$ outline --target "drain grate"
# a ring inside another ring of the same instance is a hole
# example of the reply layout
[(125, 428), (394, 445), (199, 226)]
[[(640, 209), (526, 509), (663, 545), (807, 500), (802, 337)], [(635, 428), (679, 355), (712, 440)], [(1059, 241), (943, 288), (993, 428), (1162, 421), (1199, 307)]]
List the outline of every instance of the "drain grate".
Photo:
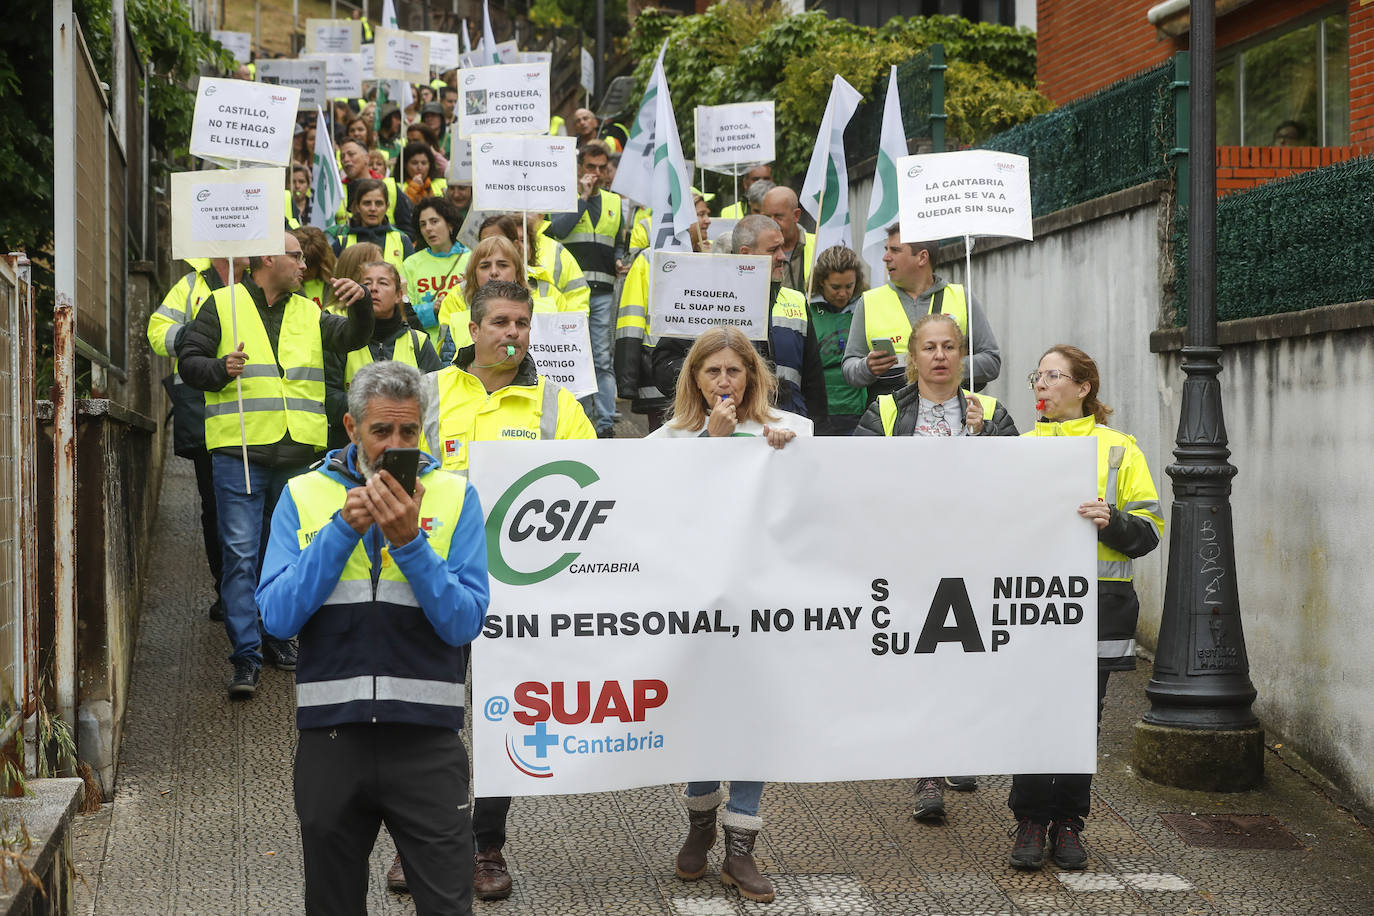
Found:
[(1220, 815), (1160, 814), (1161, 818), (1189, 846), (1215, 848), (1283, 850), (1304, 848), (1302, 843), (1295, 837), (1275, 818), (1265, 815)]

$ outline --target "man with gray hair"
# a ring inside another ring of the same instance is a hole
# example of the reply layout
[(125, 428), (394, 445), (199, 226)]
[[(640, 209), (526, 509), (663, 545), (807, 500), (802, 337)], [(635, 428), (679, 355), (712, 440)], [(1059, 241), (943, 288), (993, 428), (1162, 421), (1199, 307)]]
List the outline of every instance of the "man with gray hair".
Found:
[(268, 632), (283, 639), (299, 634), (296, 704), (299, 735), (294, 767), (294, 795), (303, 851), (307, 913), (358, 913), (366, 911), (369, 859), (380, 824), (384, 822), (405, 860), (409, 887), (419, 914), (471, 914), (472, 842), (469, 800), (469, 761), (461, 739), (468, 646), (480, 632), (489, 597), (483, 512), (469, 483), (417, 448), (428, 395), (418, 369), (393, 360), (362, 366), (352, 381), (344, 423), (352, 444), (329, 453), (321, 467), (291, 480), (277, 504), (256, 597)]
[(745, 194), (745, 200), (749, 212), (743, 215), (764, 215), (764, 208), (763, 201), (766, 194), (777, 186), (770, 179), (759, 179), (749, 186)]

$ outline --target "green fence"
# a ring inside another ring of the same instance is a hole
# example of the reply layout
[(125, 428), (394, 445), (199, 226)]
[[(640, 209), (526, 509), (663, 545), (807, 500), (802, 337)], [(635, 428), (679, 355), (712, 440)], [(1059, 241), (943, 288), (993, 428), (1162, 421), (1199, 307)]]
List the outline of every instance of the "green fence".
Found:
[[(1228, 320), (1302, 310), (1326, 305), (1374, 299), (1374, 233), (1369, 232), (1369, 214), (1374, 211), (1374, 158), (1362, 158), (1318, 169), (1223, 197), (1217, 203), (1217, 320)], [(1176, 325), (1186, 325), (1188, 254), (1186, 230), (1175, 237), (1176, 295)], [(1186, 227), (1186, 213), (1179, 212), (1179, 227)]]
[(1176, 144), (1173, 94), (1173, 61), (1117, 83), (1017, 126), (988, 140), (982, 147), (1029, 157), (1033, 215), (1040, 216), (1145, 182), (1171, 176), (1170, 152)]
[[(937, 44), (916, 54), (897, 65), (897, 79), (904, 127), (907, 139), (918, 141), (913, 151), (943, 151), (944, 94), (943, 89), (944, 56), (942, 45)], [(867, 98), (856, 111), (844, 133), (846, 155), (849, 166), (877, 155), (881, 134), (881, 125), (889, 82), (889, 74), (885, 69), (874, 86), (860, 89)]]

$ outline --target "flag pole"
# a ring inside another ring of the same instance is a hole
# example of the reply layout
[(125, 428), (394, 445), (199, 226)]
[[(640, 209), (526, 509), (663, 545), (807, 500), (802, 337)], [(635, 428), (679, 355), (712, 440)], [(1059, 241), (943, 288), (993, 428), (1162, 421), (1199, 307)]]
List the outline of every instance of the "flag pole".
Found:
[(521, 215), (521, 231), (524, 243), (520, 247), (522, 278), (525, 285), (529, 286), (528, 256), (527, 258), (528, 247), (533, 241), (530, 237), (528, 219), (528, 211), (522, 208)]
[[(969, 391), (974, 391), (973, 359), (974, 360), (973, 314), (971, 284), (971, 250), (973, 246), (973, 237), (969, 235), (964, 235), (966, 269), (965, 274), (965, 294), (968, 331), (966, 336), (969, 354)], [(992, 419), (988, 417), (984, 421)]]
[[(814, 277), (815, 273), (813, 264), (808, 263), (805, 253), (806, 232), (804, 227), (799, 227), (798, 243), (802, 248), (803, 263), (805, 269), (807, 290), (806, 299), (808, 306), (814, 293)], [(817, 225), (817, 235), (821, 227), (820, 220), (824, 218), (824, 202), (827, 183), (823, 183), (818, 198), (817, 214), (820, 214)], [(815, 248), (819, 249), (819, 239)]]
[[(241, 447), (246, 493), (251, 496), (251, 482), (248, 461), (246, 437), (246, 425), (242, 387), (242, 379), (241, 374), (235, 378), (236, 392), (241, 439)], [(232, 256), (228, 258), (230, 290), (229, 295), (231, 315), (231, 327), (234, 349), (239, 349), (235, 292), (238, 283), (235, 268), (235, 260)]]

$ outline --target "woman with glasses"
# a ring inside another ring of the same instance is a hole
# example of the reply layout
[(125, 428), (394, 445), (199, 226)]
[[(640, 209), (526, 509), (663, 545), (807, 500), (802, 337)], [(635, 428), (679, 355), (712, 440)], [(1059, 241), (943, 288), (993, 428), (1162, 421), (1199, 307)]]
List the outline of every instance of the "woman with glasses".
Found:
[[(1026, 436), (1089, 436), (1097, 439), (1096, 499), (1078, 505), (1077, 514), (1096, 525), (1098, 542), (1098, 722), (1110, 671), (1134, 669), (1134, 634), (1140, 605), (1132, 583), (1132, 559), (1150, 553), (1157, 545), (1164, 526), (1158, 496), (1144, 456), (1132, 436), (1104, 425), (1112, 410), (1098, 399), (1100, 380), (1095, 362), (1082, 349), (1058, 344), (1046, 352), (1029, 378), (1040, 420)], [(1055, 864), (1064, 869), (1084, 869), (1088, 857), (1079, 837), (1090, 807), (1091, 774), (1028, 774), (1014, 776), (1008, 802), (1018, 822), (1009, 864), (1020, 869), (1037, 870), (1045, 863), (1047, 833)]]
[[(863, 414), (853, 434), (857, 436), (911, 436), (934, 437), (971, 436), (1017, 436), (1017, 430), (1006, 408), (991, 397), (960, 389), (968, 343), (954, 318), (942, 312), (921, 316), (914, 324), (909, 340), (906, 373), (907, 386), (891, 394), (878, 396)], [(944, 790), (946, 785), (961, 791), (974, 791), (978, 785), (974, 776), (920, 777), (916, 783), (914, 816), (919, 820), (939, 821), (945, 817)]]

